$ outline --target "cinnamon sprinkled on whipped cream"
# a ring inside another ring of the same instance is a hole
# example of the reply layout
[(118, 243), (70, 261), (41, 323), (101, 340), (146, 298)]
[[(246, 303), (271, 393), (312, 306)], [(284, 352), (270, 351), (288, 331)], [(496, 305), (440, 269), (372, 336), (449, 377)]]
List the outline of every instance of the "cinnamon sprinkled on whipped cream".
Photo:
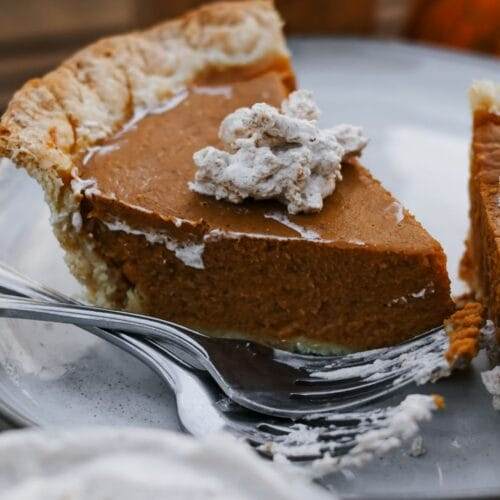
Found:
[(341, 179), (341, 161), (348, 156), (359, 155), (368, 142), (359, 127), (343, 125), (327, 129), (320, 129), (317, 124), (320, 112), (310, 91), (299, 90), (292, 93), (282, 104), (280, 110), (264, 103), (258, 103), (249, 108), (241, 108), (230, 114), (222, 121), (219, 131), (219, 136), (226, 150), (222, 150), (209, 146), (198, 151), (192, 156), (198, 169), (194, 181), (189, 183), (189, 188), (193, 191), (235, 203), (240, 203), (247, 198), (260, 199), (276, 199), (285, 204), (291, 214), (320, 211), (323, 206), (323, 199), (333, 193), (337, 181)]

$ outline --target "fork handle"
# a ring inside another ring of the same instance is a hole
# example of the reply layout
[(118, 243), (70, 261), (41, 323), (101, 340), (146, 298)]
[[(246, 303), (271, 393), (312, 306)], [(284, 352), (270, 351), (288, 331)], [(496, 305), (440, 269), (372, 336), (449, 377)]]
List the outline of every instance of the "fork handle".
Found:
[[(37, 282), (11, 268), (4, 263), (0, 261), (0, 294), (37, 299), (43, 302), (58, 303), (62, 305), (82, 305), (81, 303), (59, 292)], [(91, 333), (120, 347), (128, 349), (130, 337), (123, 335), (119, 332), (115, 331), (105, 331), (101, 328), (93, 326), (85, 326), (82, 324), (79, 325)], [(194, 357), (191, 348), (186, 353), (186, 349), (181, 346), (176, 346), (180, 348), (174, 354), (174, 356), (188, 366), (199, 369), (204, 368), (197, 358), (198, 352)], [(161, 347), (168, 351), (170, 346), (167, 344)], [(182, 331), (191, 333), (191, 331), (183, 328)], [(123, 344), (122, 339), (128, 341)], [(7, 313), (3, 315), (7, 318)]]
[(204, 366), (208, 357), (204, 348), (191, 337), (186, 335), (182, 329), (174, 327), (171, 323), (141, 315), (118, 311), (74, 304), (47, 303), (31, 299), (6, 296), (0, 296), (0, 316), (4, 317), (61, 323), (68, 323), (80, 326), (116, 330), (163, 341), (176, 348), (193, 356)]
[(34, 281), (27, 277), (19, 273), (0, 261), (0, 294), (13, 295), (35, 299), (54, 301), (64, 303), (75, 304), (79, 302), (52, 289)]

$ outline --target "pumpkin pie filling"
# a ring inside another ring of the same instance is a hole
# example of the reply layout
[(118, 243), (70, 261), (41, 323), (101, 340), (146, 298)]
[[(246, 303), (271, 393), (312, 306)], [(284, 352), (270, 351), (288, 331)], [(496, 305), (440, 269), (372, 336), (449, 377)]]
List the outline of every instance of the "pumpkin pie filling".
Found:
[[(217, 134), (221, 119), (237, 108), (263, 101), (277, 107), (290, 91), (279, 73), (269, 72), (249, 80), (191, 86), (158, 109), (151, 112), (88, 155), (78, 167), (78, 177), (91, 188), (83, 193), (81, 230), (91, 236), (100, 255), (124, 277), (113, 298), (118, 307), (133, 308), (216, 334), (243, 336), (268, 343), (314, 350), (371, 348), (396, 343), (440, 324), (451, 310), (444, 254), (439, 246), (401, 205), (354, 159), (344, 162), (341, 181), (318, 214), (289, 215), (281, 204), (271, 201), (247, 201), (237, 206), (189, 191), (188, 183), (194, 176), (193, 153), (206, 145), (221, 146)], [(190, 249), (198, 258), (190, 259)]]

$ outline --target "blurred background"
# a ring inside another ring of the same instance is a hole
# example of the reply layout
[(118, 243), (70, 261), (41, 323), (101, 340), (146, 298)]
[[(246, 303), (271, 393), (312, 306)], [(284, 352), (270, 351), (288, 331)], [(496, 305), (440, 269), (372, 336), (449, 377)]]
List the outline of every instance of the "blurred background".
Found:
[[(75, 50), (99, 37), (144, 27), (179, 14), (204, 2), (200, 0), (0, 0), (0, 111), (4, 108), (14, 90), (29, 78), (43, 74)], [(284, 17), (288, 34), (309, 36), (325, 34), (341, 36), (386, 37), (400, 38), (418, 43), (426, 43), (500, 56), (500, 0), (275, 0), (276, 5)]]

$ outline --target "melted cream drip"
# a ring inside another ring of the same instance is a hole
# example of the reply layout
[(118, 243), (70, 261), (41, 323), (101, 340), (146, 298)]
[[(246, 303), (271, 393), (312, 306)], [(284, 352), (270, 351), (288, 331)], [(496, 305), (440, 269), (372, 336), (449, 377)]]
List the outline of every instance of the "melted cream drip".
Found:
[(315, 230), (307, 229), (300, 225), (293, 222), (284, 214), (280, 212), (273, 212), (271, 213), (266, 213), (263, 217), (274, 220), (282, 224), (296, 232), (305, 239), (310, 240), (316, 240), (321, 238), (319, 234)]
[(119, 149), (120, 145), (116, 143), (112, 144), (92, 147), (88, 149), (82, 161), (82, 165), (86, 165), (91, 158), (95, 155), (101, 155), (110, 153)]
[(217, 95), (223, 95), (227, 100), (231, 98), (233, 94), (233, 90), (231, 86), (226, 85), (224, 86), (196, 86), (192, 88), (192, 91), (197, 94), (214, 96)]
[[(139, 122), (147, 116), (161, 114), (175, 108), (188, 97), (188, 90), (183, 89), (168, 99), (155, 106), (150, 108), (142, 107), (137, 108), (130, 119), (126, 122), (118, 133), (114, 137), (114, 139), (118, 139), (127, 132), (135, 128)], [(84, 167), (94, 155), (103, 155), (118, 150), (120, 146), (119, 142), (114, 144), (103, 145), (99, 145), (88, 148), (83, 158), (82, 163)]]
[(163, 244), (169, 250), (175, 253), (175, 256), (187, 266), (197, 269), (204, 269), (203, 256), (205, 244), (181, 242), (163, 233), (148, 231), (144, 231), (132, 228), (127, 224), (121, 221), (108, 222), (106, 221), (101, 221), (110, 231), (120, 231), (129, 234), (143, 236), (150, 244)]
[[(246, 238), (261, 239), (277, 241), (294, 241), (303, 240), (304, 236), (299, 236), (295, 237), (291, 236), (280, 236), (272, 234), (256, 233), (249, 233), (233, 231), (228, 231), (220, 229), (214, 229), (206, 233), (204, 237), (205, 242), (219, 241), (223, 239), (235, 239)], [(318, 243), (324, 244), (333, 243), (337, 240), (323, 239), (318, 239)]]
[(157, 105), (151, 108), (137, 108), (132, 117), (123, 127), (121, 131), (114, 137), (117, 138), (136, 127), (138, 123), (148, 115), (158, 115), (173, 109), (183, 102), (188, 96), (188, 91), (184, 89)]

